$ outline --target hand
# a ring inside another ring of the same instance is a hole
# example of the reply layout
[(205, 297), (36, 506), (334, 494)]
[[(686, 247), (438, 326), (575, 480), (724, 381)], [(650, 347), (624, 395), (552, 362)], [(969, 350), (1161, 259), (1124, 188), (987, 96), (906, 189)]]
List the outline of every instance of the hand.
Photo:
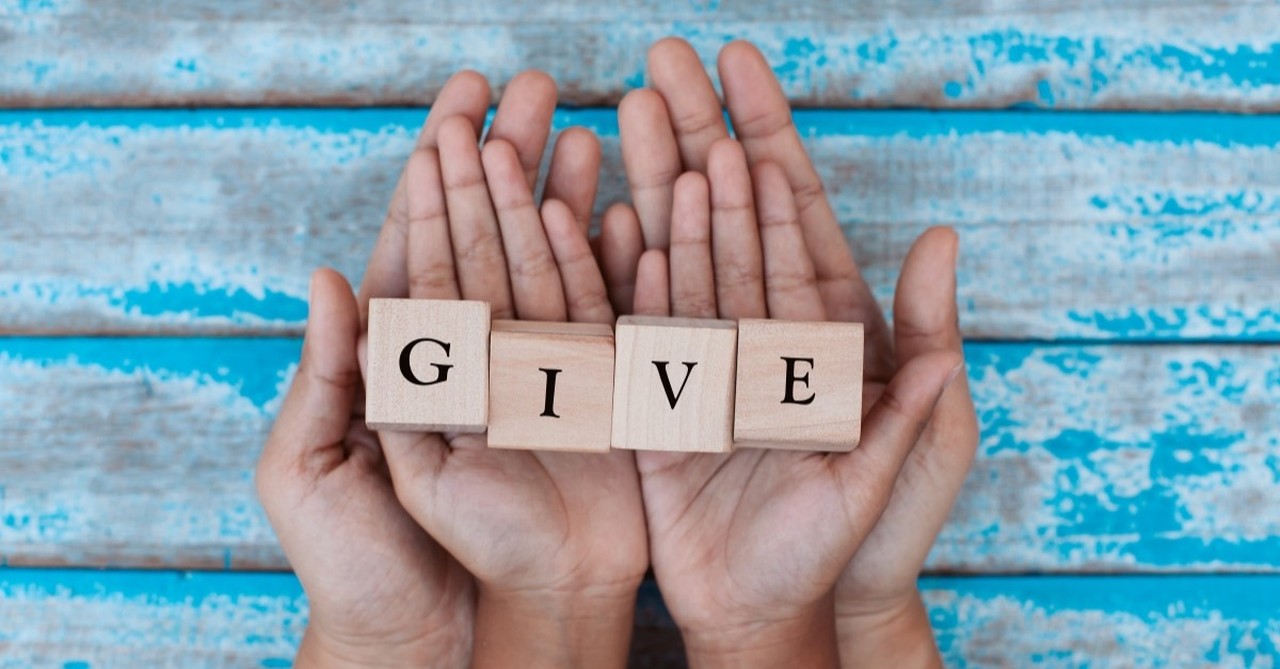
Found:
[[(591, 454), (489, 450), (482, 435), (379, 432), (400, 503), (477, 579), (475, 666), (620, 666), (625, 663), (636, 592), (649, 561), (635, 463), (630, 453)], [(600, 161), (598, 140), (583, 129), (562, 132), (554, 151), (541, 208), (534, 203), (533, 193), (555, 103), (555, 84), (545, 75), (530, 72), (516, 77), (506, 90), (482, 150), (478, 147), (481, 116), (454, 116), (440, 124), (436, 146), (421, 146), (411, 157), (403, 183), (405, 209), (399, 223), (390, 219), (375, 252), (375, 261), (402, 265), (402, 270), (381, 269), (386, 280), (369, 289), (369, 296), (484, 300), (491, 304), (493, 318), (613, 323), (613, 314), (585, 232), (595, 194)]]
[[(309, 625), (297, 658), (299, 666), (401, 666), (466, 667), (471, 663), (473, 586), (470, 576), (407, 514), (396, 498), (379, 439), (364, 426), (357, 344), (368, 293), (385, 288), (404, 272), (403, 262), (393, 267), (384, 244), (366, 273), (365, 296), (358, 305), (347, 282), (335, 272), (322, 269), (313, 276), (310, 314), (301, 363), (257, 467), (256, 482), (261, 501), (308, 596), (311, 612)], [(418, 139), (419, 146), (432, 146), (445, 115), (462, 114), (482, 122), (489, 99), (489, 87), (482, 77), (465, 71), (447, 83)], [(405, 215), (403, 177), (390, 206), (384, 233), (393, 238)]]
[[(870, 409), (896, 371), (932, 351), (961, 352), (954, 298), (955, 235), (948, 230), (931, 230), (921, 237), (909, 255), (900, 280), (895, 314), (896, 348), (880, 310), (854, 264), (817, 175), (790, 120), (790, 109), (764, 58), (749, 44), (733, 43), (721, 52), (720, 71), (731, 118), (750, 165), (772, 160), (781, 167), (797, 201), (804, 243), (813, 255), (815, 278), (829, 319), (863, 322), (867, 327), (867, 390), (863, 406)], [(915, 577), (957, 494), (977, 444), (977, 426), (963, 374), (943, 394), (935, 414), (902, 470), (887, 508), (842, 577), (836, 594), (844, 666), (907, 666), (910, 659), (882, 651), (906, 648), (924, 649), (922, 665), (938, 659), (915, 587)], [(663, 248), (670, 233), (674, 178), (684, 170), (706, 171), (711, 145), (727, 135), (719, 102), (696, 54), (682, 41), (671, 39), (657, 43), (650, 52), (650, 75), (656, 90), (633, 91), (619, 107), (624, 158), (638, 213), (616, 216), (617, 240), (642, 235), (651, 247)], [(737, 312), (735, 291), (725, 290), (744, 275), (730, 270), (716, 286), (721, 311)], [(613, 252), (620, 265), (639, 252)], [(908, 637), (911, 644), (894, 643)]]

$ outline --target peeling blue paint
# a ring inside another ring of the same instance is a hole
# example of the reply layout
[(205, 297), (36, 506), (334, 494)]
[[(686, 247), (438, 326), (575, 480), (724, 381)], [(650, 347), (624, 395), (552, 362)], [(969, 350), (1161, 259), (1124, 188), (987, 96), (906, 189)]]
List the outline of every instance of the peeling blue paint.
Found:
[[(1067, 133), (1085, 137), (1103, 137), (1126, 143), (1151, 142), (1178, 144), (1201, 143), (1228, 146), (1280, 147), (1280, 116), (1197, 113), (1160, 114), (1097, 112), (967, 111), (797, 109), (792, 116), (804, 136), (878, 137), (899, 136), (919, 138), (997, 133)], [(301, 128), (331, 133), (395, 131), (412, 134), (421, 124), (429, 109), (388, 107), (356, 109), (308, 109), (286, 108), (237, 109), (204, 108), (187, 110), (93, 109), (0, 109), (0, 138), (25, 127), (64, 128), (207, 128), (224, 129)], [(555, 116), (555, 126), (584, 125), (607, 137), (617, 137), (616, 111), (612, 108), (562, 108)]]
[(296, 321), (306, 320), (308, 305), (306, 298), (264, 288), (262, 296), (255, 296), (242, 288), (198, 286), (192, 282), (163, 284), (153, 281), (146, 288), (126, 290), (111, 300), (111, 305), (120, 307), (127, 313), (134, 313), (145, 316), (178, 315), (200, 318), (223, 317), (239, 320), (249, 317), (271, 320)]
[(8, 598), (37, 592), (52, 596), (62, 593), (76, 597), (99, 599), (117, 596), (132, 599), (140, 598), (157, 601), (200, 604), (213, 597), (229, 597), (276, 598), (291, 602), (287, 608), (298, 613), (306, 613), (305, 602), (300, 585), (292, 573), (260, 572), (207, 572), (148, 570), (116, 570), (6, 567), (0, 570), (0, 596)]
[[(1105, 338), (1135, 341), (1183, 341), (1193, 338), (1199, 341), (1275, 342), (1280, 336), (1280, 308), (1272, 309), (1244, 310), (1227, 306), (1201, 306), (1191, 309), (1178, 307), (1142, 309), (1082, 311), (1069, 309), (1065, 315), (1069, 321), (1089, 326)], [(1193, 314), (1197, 322), (1197, 328), (1209, 332), (1202, 336), (1190, 335), (1187, 331)]]
[(289, 366), (297, 360), (301, 349), (301, 340), (282, 338), (158, 338), (0, 337), (0, 363), (6, 360), (36, 364), (42, 367), (73, 365), (99, 367), (108, 371), (161, 379), (189, 379), (204, 384), (216, 384), (227, 387), (262, 410), (276, 398)]

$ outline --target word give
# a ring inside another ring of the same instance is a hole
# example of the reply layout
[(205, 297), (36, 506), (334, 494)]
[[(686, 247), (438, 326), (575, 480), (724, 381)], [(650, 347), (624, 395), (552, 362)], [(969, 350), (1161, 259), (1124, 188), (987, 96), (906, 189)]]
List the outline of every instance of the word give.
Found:
[(371, 429), (446, 432), (484, 432), (490, 448), (605, 452), (610, 449), (727, 452), (738, 446), (849, 452), (859, 443), (861, 424), (863, 325), (855, 323), (807, 323), (757, 319), (737, 321), (623, 316), (613, 329), (609, 325), (491, 320), (489, 305), (483, 302), (375, 298), (369, 310), (366, 421)]

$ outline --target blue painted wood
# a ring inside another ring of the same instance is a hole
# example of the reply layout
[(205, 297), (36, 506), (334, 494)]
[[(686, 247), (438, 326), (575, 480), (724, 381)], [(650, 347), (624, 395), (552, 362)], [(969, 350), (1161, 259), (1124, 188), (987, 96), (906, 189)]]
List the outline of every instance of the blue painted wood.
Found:
[(1280, 10), (1271, 2), (1177, 3), (1126, 0), (1083, 6), (1070, 0), (1045, 0), (1032, 5), (908, 0), (891, 4), (776, 0), (747, 3), (657, 0), (568, 5), (527, 0), (481, 0), (461, 4), (372, 2), (353, 4), (283, 0), (275, 2), (172, 2), (149, 8), (140, 22), (137, 5), (119, 0), (85, 3), (66, 0), (8, 3), (0, 9), (0, 62), (12, 64), (0, 72), (0, 106), (92, 106), (290, 104), (384, 105), (429, 102), (448, 75), (464, 67), (477, 68), (503, 82), (523, 67), (543, 68), (560, 78), (566, 101), (576, 104), (615, 103), (623, 91), (644, 83), (644, 52), (653, 41), (673, 33), (691, 41), (711, 67), (717, 48), (735, 38), (750, 39), (765, 51), (789, 95), (802, 104), (828, 106), (1004, 107), (1013, 105), (1060, 109), (1183, 109), (1274, 110), (1280, 107), (1280, 45), (1270, 28), (1280, 23)]
[[(1152, 667), (1269, 667), (1280, 658), (1280, 578), (1273, 576), (1170, 576), (1156, 577), (1072, 576), (1068, 577), (926, 578), (920, 582), (946, 665), (959, 668), (1009, 666), (1117, 668)], [(186, 667), (289, 667), (308, 615), (305, 598), (294, 576), (286, 573), (221, 573), (0, 568), (0, 643), (4, 644), (6, 668), (179, 666)], [(650, 628), (674, 632), (651, 585), (642, 590), (637, 618)]]
[[(962, 234), (960, 289), (963, 327), (970, 336), (995, 339), (1202, 340), (1280, 340), (1280, 308), (1259, 285), (1280, 284), (1280, 266), (1273, 258), (1280, 235), (1280, 118), (1215, 115), (863, 112), (824, 110), (796, 114), (870, 283), (887, 304), (901, 259), (914, 236), (928, 224), (953, 224)], [(0, 246), (0, 332), (298, 333), (305, 315), (306, 280), (315, 265), (332, 265), (358, 280), (422, 110), (239, 110), (187, 111), (0, 111)], [(600, 207), (625, 197), (613, 110), (591, 109), (559, 113), (556, 126), (583, 124), (600, 132), (607, 147)]]
[[(1278, 570), (1280, 519), (1257, 510), (1280, 506), (1280, 420), (1280, 347), (1223, 345), (1060, 345), (1021, 343), (971, 343), (965, 352), (983, 434), (980, 453), (963, 494), (930, 559), (930, 570), (973, 572)], [(0, 451), (0, 557), (12, 564), (44, 564), (277, 569), (285, 564), (253, 494), (251, 472), (298, 355), (298, 340), (267, 338), (9, 338), (0, 339), (0, 443), (31, 445)]]

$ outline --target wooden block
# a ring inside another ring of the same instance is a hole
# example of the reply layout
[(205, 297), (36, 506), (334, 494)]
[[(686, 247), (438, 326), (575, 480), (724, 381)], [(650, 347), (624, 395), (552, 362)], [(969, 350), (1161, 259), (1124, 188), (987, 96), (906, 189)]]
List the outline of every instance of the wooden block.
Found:
[(817, 451), (850, 451), (856, 447), (860, 439), (863, 353), (863, 325), (856, 323), (811, 323), (748, 319), (739, 323), (734, 435), (735, 445)]
[(606, 452), (610, 449), (611, 422), (614, 374), (614, 331), (610, 325), (578, 323), (550, 323), (502, 320), (493, 322), (490, 343), (490, 386), (488, 446), (495, 448)]
[(370, 302), (366, 390), (366, 423), (371, 429), (387, 430), (451, 432), (481, 432), (485, 431), (488, 409), (488, 352), (490, 325), (490, 309), (487, 303), (474, 301), (401, 299), (375, 299)]
[(733, 447), (732, 434), (737, 330), (734, 321), (626, 316), (617, 322), (613, 406), (612, 443), (615, 448), (642, 450), (729, 452)]

